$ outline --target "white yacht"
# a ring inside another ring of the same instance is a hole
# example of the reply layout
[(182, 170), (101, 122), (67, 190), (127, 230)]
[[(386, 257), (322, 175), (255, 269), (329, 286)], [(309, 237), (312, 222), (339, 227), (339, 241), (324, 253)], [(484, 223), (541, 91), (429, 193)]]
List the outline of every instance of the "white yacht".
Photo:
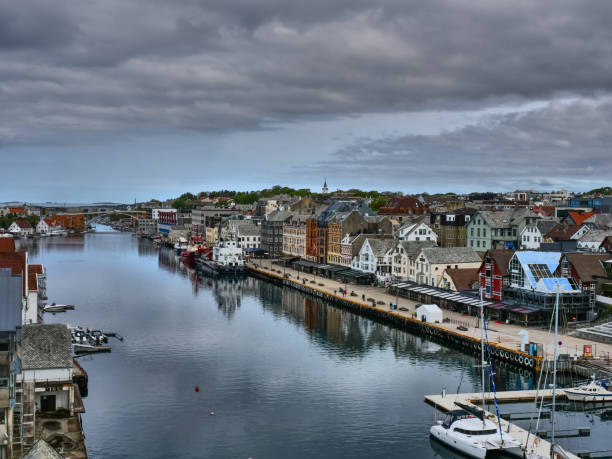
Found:
[(497, 425), (484, 417), (484, 411), (459, 403), (455, 404), (460, 408), (448, 412), (444, 421), (440, 421), (429, 430), (434, 438), (459, 451), (471, 457), (478, 458), (485, 458), (488, 453), (498, 453), (502, 452), (518, 456), (523, 455), (520, 443), (509, 434), (501, 432)]
[(589, 384), (583, 385), (576, 388), (565, 389), (564, 391), (568, 399), (572, 401), (585, 402), (612, 402), (612, 391), (610, 391), (610, 386), (608, 381), (598, 380), (593, 379)]

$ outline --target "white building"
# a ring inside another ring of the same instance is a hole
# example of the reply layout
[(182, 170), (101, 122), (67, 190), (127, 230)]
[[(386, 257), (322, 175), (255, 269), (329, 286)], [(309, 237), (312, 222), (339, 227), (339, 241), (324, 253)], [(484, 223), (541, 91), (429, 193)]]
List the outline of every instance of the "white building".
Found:
[(366, 238), (357, 256), (354, 258), (352, 267), (357, 270), (375, 274), (379, 283), (384, 283), (391, 281), (391, 270), (393, 249), (396, 242), (392, 239), (384, 239)]
[(526, 250), (535, 250), (539, 249), (542, 241), (542, 235), (539, 229), (534, 223), (530, 225), (526, 226), (520, 234), (521, 249)]
[(250, 251), (256, 250), (261, 248), (261, 226), (248, 222), (236, 226), (236, 239), (239, 245), (243, 250)]
[(26, 236), (34, 234), (34, 229), (28, 221), (24, 220), (15, 220), (9, 227), (9, 232), (15, 235)]
[(435, 242), (431, 241), (397, 241), (392, 252), (392, 275), (395, 280), (409, 280), (410, 276), (414, 276), (414, 261), (421, 249), (435, 246)]
[(52, 220), (47, 218), (48, 219), (41, 219), (38, 223), (36, 227), (36, 233), (43, 235), (55, 234), (59, 233), (62, 229), (61, 225), (56, 225)]
[(420, 284), (424, 284), (434, 286), (440, 285), (443, 274), (446, 269), (479, 268), (482, 262), (480, 256), (470, 247), (434, 247), (422, 249), (412, 263), (411, 270), (414, 274), (409, 276), (409, 280)]
[(399, 228), (398, 235), (398, 239), (402, 241), (434, 241), (437, 245), (437, 235), (426, 223), (422, 222), (415, 223), (408, 223)]
[(44, 413), (65, 410), (73, 416), (74, 412), (75, 391), (72, 379), (73, 366), (71, 332), (66, 324), (32, 324), (22, 326), (22, 375), (18, 375), (19, 381), (23, 376), (24, 384), (23, 391), (24, 405), (24, 415), (26, 415), (27, 407), (34, 405), (37, 412)]

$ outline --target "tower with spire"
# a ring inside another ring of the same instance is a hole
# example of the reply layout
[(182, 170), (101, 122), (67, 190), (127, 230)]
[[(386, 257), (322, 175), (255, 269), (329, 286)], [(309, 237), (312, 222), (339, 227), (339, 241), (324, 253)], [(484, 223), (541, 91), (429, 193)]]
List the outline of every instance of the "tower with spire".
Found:
[(324, 184), (322, 190), (323, 194), (328, 194), (328, 187), (326, 182), (326, 178), (324, 181)]

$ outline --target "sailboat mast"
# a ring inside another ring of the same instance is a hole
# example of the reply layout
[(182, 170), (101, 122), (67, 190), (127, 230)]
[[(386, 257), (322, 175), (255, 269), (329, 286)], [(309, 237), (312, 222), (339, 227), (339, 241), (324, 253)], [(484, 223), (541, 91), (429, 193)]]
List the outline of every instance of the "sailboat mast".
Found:
[[(482, 410), (485, 411), (485, 384), (484, 351), (484, 306), (483, 301), (482, 286), (480, 289), (480, 320), (481, 342), (481, 359), (480, 363), (481, 369), (482, 398)], [(483, 415), (483, 429), (485, 425), (485, 419)]]
[(556, 289), (556, 294), (554, 316), (555, 317), (554, 346), (553, 379), (552, 399), (551, 420), (551, 457), (553, 457), (553, 452), (555, 437), (555, 423), (554, 423), (556, 396), (556, 382), (557, 360), (558, 336), (558, 326), (559, 304), (559, 287), (557, 284)]

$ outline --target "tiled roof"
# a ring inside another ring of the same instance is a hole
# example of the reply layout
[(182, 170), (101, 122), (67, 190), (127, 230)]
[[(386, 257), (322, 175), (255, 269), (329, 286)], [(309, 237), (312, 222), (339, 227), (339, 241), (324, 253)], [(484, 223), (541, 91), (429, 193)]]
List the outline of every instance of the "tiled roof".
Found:
[(489, 254), (499, 268), (503, 276), (507, 276), (508, 272), (509, 262), (515, 252), (514, 250), (506, 250), (490, 249), (487, 253)]
[(579, 277), (584, 282), (592, 282), (597, 280), (593, 276), (606, 276), (606, 273), (602, 265), (602, 262), (610, 258), (610, 254), (598, 254), (576, 253), (567, 253), (565, 256), (570, 264), (571, 263)]
[(431, 248), (426, 248), (422, 250), (429, 263), (434, 264), (441, 264), (481, 262), (480, 256), (470, 247), (435, 247)]
[(436, 245), (434, 241), (397, 241), (397, 247), (401, 246), (406, 254), (410, 257), (414, 257), (424, 248), (432, 247)]
[(543, 236), (546, 238), (550, 238), (554, 241), (561, 240), (570, 240), (573, 235), (580, 229), (580, 225), (569, 225), (559, 224)]
[(0, 253), (0, 268), (10, 268), (13, 275), (21, 275), (23, 279), (23, 295), (25, 295), (26, 289), (26, 281), (25, 277), (26, 263), (26, 259), (27, 257), (26, 252), (16, 252), (12, 253)]
[(602, 243), (606, 237), (612, 235), (612, 230), (602, 230), (596, 229), (588, 231), (583, 235), (579, 239), (580, 242), (595, 242)]
[(0, 253), (7, 253), (7, 252), (11, 253), (15, 252), (15, 243), (13, 238), (11, 237), (0, 237)]
[(582, 213), (574, 211), (569, 211), (568, 213), (570, 218), (571, 218), (576, 225), (582, 225), (583, 222), (590, 217), (597, 214), (597, 212), (582, 212)]
[(546, 235), (549, 232), (556, 226), (560, 223), (559, 222), (555, 220), (545, 219), (541, 219), (536, 222), (536, 226), (542, 235)]
[(22, 333), (22, 364), (24, 369), (35, 369), (68, 368), (72, 368), (72, 347), (71, 332), (67, 325), (63, 324), (28, 324), (23, 326)]
[(590, 217), (582, 223), (588, 224), (597, 228), (602, 229), (612, 229), (612, 214), (607, 213), (603, 214), (597, 214)]
[(63, 456), (61, 455), (43, 439), (39, 439), (34, 443), (32, 447), (21, 459), (63, 459)]
[(465, 290), (472, 290), (474, 283), (478, 283), (478, 278), (479, 268), (466, 268), (462, 269), (446, 269), (446, 273), (452, 280), (455, 287), (458, 291)]
[(37, 275), (41, 274), (43, 273), (43, 269), (42, 265), (28, 265), (28, 289), (31, 291), (37, 291), (38, 289)]
[(283, 222), (290, 218), (293, 214), (292, 212), (288, 211), (283, 211), (277, 210), (272, 212), (266, 216), (266, 220), (268, 221)]
[(15, 222), (20, 228), (25, 229), (32, 229), (32, 225), (26, 220), (16, 220)]
[(384, 256), (390, 249), (392, 249), (395, 244), (395, 240), (391, 239), (376, 239), (368, 237), (367, 239), (369, 244), (372, 249), (374, 256), (379, 258)]
[(522, 219), (526, 217), (533, 218), (537, 218), (541, 216), (533, 212), (526, 208), (518, 208), (518, 209), (498, 211), (481, 211), (478, 213), (487, 223), (492, 228), (510, 228), (515, 225), (518, 225)]
[(245, 223), (238, 225), (237, 230), (240, 236), (256, 236), (261, 235), (261, 226), (250, 223)]

